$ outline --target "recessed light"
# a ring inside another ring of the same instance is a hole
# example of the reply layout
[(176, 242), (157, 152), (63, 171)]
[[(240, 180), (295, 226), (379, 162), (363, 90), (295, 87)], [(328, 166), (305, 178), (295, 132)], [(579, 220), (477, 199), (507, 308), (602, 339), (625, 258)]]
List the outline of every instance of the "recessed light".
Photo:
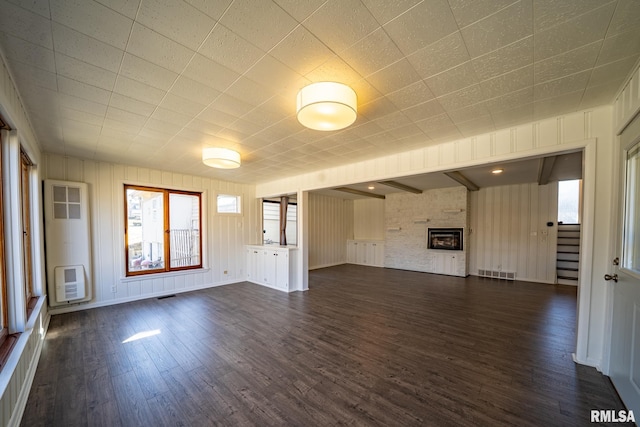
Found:
[(375, 189), (375, 186), (371, 185), (370, 186), (369, 184), (368, 189), (371, 190)]
[(495, 169), (490, 172), (493, 174), (501, 174), (503, 171), (503, 169)]

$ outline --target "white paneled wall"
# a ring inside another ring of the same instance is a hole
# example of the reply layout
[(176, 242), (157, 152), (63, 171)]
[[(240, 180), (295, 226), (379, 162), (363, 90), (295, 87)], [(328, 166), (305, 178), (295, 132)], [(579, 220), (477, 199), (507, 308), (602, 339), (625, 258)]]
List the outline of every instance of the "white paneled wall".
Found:
[[(516, 272), (516, 279), (549, 283), (555, 283), (555, 268), (557, 232), (557, 183), (541, 186), (534, 183), (518, 185), (484, 188), (476, 192), (470, 192), (470, 227), (472, 231), (470, 235), (470, 274), (475, 275), (479, 269)], [(554, 222), (552, 227), (546, 226), (547, 222)]]
[(309, 193), (309, 269), (319, 268), (346, 263), (346, 240), (352, 237), (354, 223), (353, 218), (354, 202), (350, 200)]
[(385, 200), (379, 199), (357, 199), (353, 201), (354, 207), (354, 234), (353, 238), (357, 240), (384, 240), (385, 236)]
[[(258, 205), (253, 186), (231, 183), (203, 177), (172, 173), (163, 171), (66, 157), (47, 154), (45, 158), (45, 178), (77, 181), (89, 184), (90, 211), (92, 236), (92, 262), (95, 267), (93, 282), (95, 297), (93, 301), (83, 307), (99, 306), (171, 293), (236, 282), (244, 280), (244, 245), (259, 241), (259, 230)], [(188, 272), (180, 272), (125, 278), (124, 231), (124, 183), (203, 192), (203, 259), (204, 269)], [(218, 193), (242, 196), (242, 214), (216, 214), (216, 197)]]
[(620, 134), (626, 125), (630, 123), (631, 121), (640, 110), (640, 67), (636, 69), (636, 70), (629, 81), (616, 99), (614, 106), (614, 130), (616, 130), (617, 134)]

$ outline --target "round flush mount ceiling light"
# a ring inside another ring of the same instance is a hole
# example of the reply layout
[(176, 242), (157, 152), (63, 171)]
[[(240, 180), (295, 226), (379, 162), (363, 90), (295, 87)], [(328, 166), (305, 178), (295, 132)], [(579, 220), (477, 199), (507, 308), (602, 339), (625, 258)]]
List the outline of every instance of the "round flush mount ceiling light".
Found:
[(356, 120), (357, 114), (357, 95), (353, 89), (343, 84), (334, 82), (318, 82), (309, 85), (303, 88), (298, 92), (297, 99), (297, 117), (300, 123), (311, 129), (323, 131), (329, 131), (342, 129), (350, 125)]
[(229, 169), (238, 168), (241, 164), (241, 158), (240, 153), (230, 149), (214, 147), (216, 148), (204, 148), (202, 152), (202, 160), (205, 165), (216, 168), (225, 169)]
[(490, 172), (495, 175), (503, 173), (504, 170), (502, 169), (495, 169)]

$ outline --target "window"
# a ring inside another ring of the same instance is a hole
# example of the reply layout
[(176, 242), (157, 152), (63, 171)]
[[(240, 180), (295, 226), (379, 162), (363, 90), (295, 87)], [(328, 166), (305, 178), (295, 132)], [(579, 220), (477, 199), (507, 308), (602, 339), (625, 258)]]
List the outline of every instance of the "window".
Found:
[(217, 197), (217, 213), (230, 213), (241, 214), (241, 196), (219, 194)]
[(581, 185), (581, 180), (568, 180), (558, 182), (558, 223), (571, 224), (580, 224)]
[(626, 177), (626, 202), (624, 218), (623, 249), (622, 266), (637, 273), (640, 273), (640, 214), (639, 210), (640, 202), (640, 143), (634, 146), (627, 154)]
[(129, 185), (125, 185), (125, 239), (127, 276), (197, 268), (202, 268), (201, 205), (201, 193)]
[(31, 208), (30, 185), (30, 178), (31, 168), (33, 164), (25, 152), (21, 150), (21, 178), (20, 182), (21, 186), (20, 190), (22, 211), (23, 243), (23, 262), (24, 278), (25, 300), (28, 317), (36, 301), (33, 284), (33, 272), (31, 226)]
[[(7, 285), (6, 280), (4, 246), (3, 209), (3, 195), (2, 180), (0, 180), (0, 288), (0, 349), (8, 334), (8, 315), (7, 292)], [(0, 136), (0, 178), (2, 175), (2, 152), (1, 145), (2, 147), (1, 135)], [(2, 359), (0, 356), (0, 364), (2, 364)]]
[[(280, 202), (267, 200), (263, 200), (263, 244), (278, 244), (280, 241)], [(297, 203), (288, 202), (287, 207), (286, 236), (288, 245), (297, 245)]]

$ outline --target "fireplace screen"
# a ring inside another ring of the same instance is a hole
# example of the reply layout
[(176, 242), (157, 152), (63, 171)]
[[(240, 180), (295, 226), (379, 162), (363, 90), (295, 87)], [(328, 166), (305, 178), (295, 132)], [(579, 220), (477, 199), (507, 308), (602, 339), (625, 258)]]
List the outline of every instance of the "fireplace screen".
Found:
[(463, 250), (463, 228), (428, 228), (428, 248), (431, 249), (458, 250)]

